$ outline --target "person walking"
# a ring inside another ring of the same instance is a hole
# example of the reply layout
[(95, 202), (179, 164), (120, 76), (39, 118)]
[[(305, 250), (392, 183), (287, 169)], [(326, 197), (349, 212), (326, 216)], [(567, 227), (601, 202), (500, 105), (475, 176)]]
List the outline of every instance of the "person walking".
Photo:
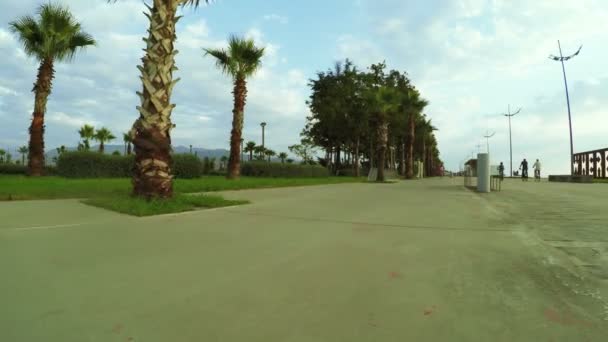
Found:
[(521, 178), (522, 176), (522, 181), (527, 181), (528, 179), (528, 163), (525, 157), (520, 165), (520, 170), (522, 171)]
[(533, 166), (534, 169), (535, 181), (541, 182), (541, 164), (539, 160), (540, 159), (537, 159)]
[(504, 167), (503, 162), (500, 162), (500, 165), (498, 166), (499, 176), (501, 181), (505, 180), (504, 179)]

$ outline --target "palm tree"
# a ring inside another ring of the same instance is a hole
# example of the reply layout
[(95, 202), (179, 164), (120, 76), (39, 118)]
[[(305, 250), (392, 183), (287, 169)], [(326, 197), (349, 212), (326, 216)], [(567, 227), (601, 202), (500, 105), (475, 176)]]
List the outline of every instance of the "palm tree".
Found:
[[(132, 141), (131, 136), (127, 133), (123, 133), (123, 141), (125, 145), (124, 154), (126, 155), (130, 155), (131, 153), (131, 145)], [(191, 144), (190, 146), (192, 146)]]
[(271, 157), (272, 157), (276, 155), (276, 152), (270, 149), (266, 149), (264, 153), (267, 156), (269, 164), (271, 161)]
[(108, 142), (112, 140), (117, 139), (116, 138), (107, 128), (103, 127), (101, 129), (97, 130), (93, 138), (94, 139), (100, 143), (99, 147), (99, 151), (100, 153), (104, 153), (104, 147), (105, 142)]
[(95, 128), (92, 126), (85, 124), (80, 128), (78, 132), (83, 142), (83, 144), (84, 150), (88, 151), (90, 148), (90, 140), (94, 138), (95, 132)]
[[(430, 142), (430, 138), (437, 129), (436, 127), (432, 125), (432, 120), (427, 118), (424, 114), (419, 118), (416, 128), (418, 138), (419, 142), (420, 149), (419, 153), (424, 164), (424, 171), (428, 170), (428, 162), (427, 146)], [(425, 177), (427, 174), (425, 171)]]
[(228, 49), (204, 49), (205, 55), (210, 55), (216, 58), (216, 65), (226, 74), (232, 77), (234, 82), (234, 102), (233, 117), (230, 146), (230, 155), (228, 169), (227, 178), (232, 179), (238, 178), (240, 174), (240, 154), (239, 149), (242, 132), (247, 91), (246, 83), (246, 79), (254, 74), (261, 66), (261, 59), (264, 53), (264, 48), (258, 48), (252, 39), (247, 39), (231, 36), (228, 43)]
[(413, 170), (414, 150), (414, 146), (416, 135), (416, 122), (424, 108), (430, 103), (421, 97), (419, 92), (414, 89), (410, 89), (405, 95), (405, 107), (408, 113), (408, 130), (407, 134), (408, 138), (407, 143), (407, 147), (406, 178), (411, 179), (414, 177)]
[(1, 149), (0, 150), (0, 163), (4, 163), (4, 159), (7, 152), (5, 150)]
[(61, 145), (60, 147), (56, 148), (57, 156), (53, 157), (53, 162), (56, 163), (57, 163), (59, 158), (63, 153), (67, 152), (67, 147), (66, 149), (65, 145)]
[(18, 151), (21, 155), (22, 159), (21, 160), (21, 164), (24, 165), (25, 165), (25, 158), (28, 153), (28, 147), (26, 146), (22, 146), (20, 147), (19, 147)]
[(400, 95), (395, 88), (384, 86), (382, 86), (370, 91), (368, 95), (368, 104), (374, 118), (376, 127), (377, 147), (376, 145), (378, 163), (377, 164), (378, 169), (377, 178), (377, 182), (385, 182), (384, 172), (388, 139), (389, 122), (388, 117), (399, 107), (400, 101)]
[(283, 152), (282, 152), (278, 154), (279, 159), (280, 157), (281, 163), (285, 163), (285, 159), (287, 159), (288, 155), (287, 153)]
[(226, 164), (227, 160), (228, 162), (228, 157), (224, 155), (220, 158), (221, 165), (220, 163), (220, 169), (223, 170), (225, 168)]
[(77, 50), (95, 44), (94, 38), (81, 30), (81, 25), (75, 19), (67, 8), (56, 4), (47, 3), (40, 6), (38, 10), (39, 21), (30, 16), (24, 16), (9, 24), (11, 31), (17, 35), (22, 44), (27, 55), (35, 57), (40, 63), (38, 70), (37, 79), (32, 90), (35, 94), (33, 118), (30, 128), (28, 175), (33, 176), (41, 176), (44, 168), (44, 118), (48, 96), (51, 92), (54, 75), (54, 63), (72, 60)]
[[(129, 133), (132, 139), (136, 155), (133, 179), (133, 194), (147, 199), (155, 198), (170, 198), (173, 194), (173, 183), (171, 173), (171, 143), (170, 130), (174, 127), (171, 121), (171, 113), (175, 105), (170, 102), (173, 88), (179, 79), (173, 80), (173, 71), (177, 70), (175, 63), (175, 56), (178, 51), (174, 49), (176, 34), (175, 26), (180, 17), (176, 15), (178, 6), (192, 5), (196, 7), (202, 2), (207, 4), (210, 0), (153, 0), (152, 7), (147, 6), (150, 12), (145, 14), (149, 20), (148, 37), (143, 39), (146, 43), (145, 55), (142, 59), (143, 65), (139, 67), (144, 91), (138, 93), (142, 104), (137, 108), (140, 114)], [(107, 0), (112, 3), (117, 0)]]
[(253, 152), (254, 152), (256, 147), (256, 143), (252, 141), (248, 141), (244, 149), (244, 151), (249, 153), (249, 161), (252, 161), (253, 157)]
[(264, 156), (266, 150), (263, 146), (259, 145), (257, 146), (255, 146), (254, 151), (256, 155), (256, 160), (263, 160), (265, 159)]

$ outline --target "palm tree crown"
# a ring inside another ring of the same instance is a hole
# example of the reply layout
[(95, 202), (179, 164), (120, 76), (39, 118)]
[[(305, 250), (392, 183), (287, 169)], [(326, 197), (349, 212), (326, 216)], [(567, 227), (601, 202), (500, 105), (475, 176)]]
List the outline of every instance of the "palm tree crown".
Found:
[(253, 40), (241, 38), (233, 35), (229, 37), (228, 49), (204, 49), (205, 55), (210, 55), (216, 58), (216, 64), (219, 69), (226, 74), (235, 78), (246, 78), (254, 74), (261, 66), (261, 60), (265, 49), (256, 47)]
[(85, 124), (80, 128), (78, 132), (80, 136), (84, 143), (84, 147), (87, 151), (90, 147), (90, 140), (94, 138), (95, 134), (95, 130), (93, 126)]
[(99, 142), (100, 144), (99, 148), (99, 152), (103, 152), (104, 150), (104, 145), (105, 143), (110, 141), (116, 139), (116, 138), (107, 128), (103, 127), (101, 129), (97, 130), (93, 138)]
[(48, 3), (40, 6), (38, 12), (40, 19), (39, 21), (30, 16), (24, 16), (9, 24), (11, 31), (17, 34), (27, 55), (36, 57), (40, 61), (47, 59), (60, 61), (71, 60), (78, 49), (95, 44), (95, 40), (87, 33), (81, 31), (81, 25), (77, 22), (68, 9), (57, 4)]

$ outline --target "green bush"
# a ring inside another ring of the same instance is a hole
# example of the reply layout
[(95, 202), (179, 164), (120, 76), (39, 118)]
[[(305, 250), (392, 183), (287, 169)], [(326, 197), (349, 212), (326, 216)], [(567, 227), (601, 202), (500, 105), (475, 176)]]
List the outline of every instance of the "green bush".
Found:
[[(109, 155), (88, 151), (76, 151), (74, 152), (66, 152), (61, 155), (57, 162), (57, 174), (64, 177), (73, 178), (100, 178), (131, 177), (134, 163), (134, 156)], [(202, 176), (203, 166), (200, 160), (196, 156), (183, 154), (173, 155), (173, 173), (176, 178), (193, 178)]]
[[(2, 163), (0, 166), (0, 174), (23, 175), (27, 175), (27, 165), (14, 164)], [(48, 176), (56, 175), (57, 173), (56, 167), (52, 166), (45, 166), (44, 171), (44, 175), (50, 175)]]
[(134, 156), (122, 156), (106, 155), (101, 153), (88, 151), (63, 152), (59, 157), (57, 163), (57, 172), (60, 176), (72, 178), (96, 178), (127, 177), (131, 174), (131, 170), (134, 162)]
[(292, 164), (272, 163), (256, 161), (243, 163), (241, 166), (241, 173), (243, 176), (266, 177), (327, 177), (330, 175), (327, 169), (318, 165), (306, 165)]
[(25, 174), (27, 170), (27, 167), (23, 165), (12, 164), (6, 163), (0, 163), (0, 174)]
[(198, 157), (191, 154), (175, 154), (172, 156), (173, 162), (173, 173), (176, 178), (185, 178), (189, 179), (193, 178), (197, 178), (203, 175), (204, 165)]

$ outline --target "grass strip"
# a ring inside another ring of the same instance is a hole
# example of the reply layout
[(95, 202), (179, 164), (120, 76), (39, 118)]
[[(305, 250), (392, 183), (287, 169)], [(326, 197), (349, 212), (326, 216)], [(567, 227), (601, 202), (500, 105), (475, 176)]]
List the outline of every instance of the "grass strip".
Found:
[(147, 200), (130, 196), (120, 196), (102, 197), (82, 200), (82, 202), (89, 205), (102, 208), (113, 211), (140, 217), (173, 213), (177, 213), (201, 209), (215, 208), (248, 204), (250, 201), (238, 200), (228, 200), (216, 195), (199, 194), (195, 195), (181, 194), (176, 194), (173, 198), (166, 200)]

